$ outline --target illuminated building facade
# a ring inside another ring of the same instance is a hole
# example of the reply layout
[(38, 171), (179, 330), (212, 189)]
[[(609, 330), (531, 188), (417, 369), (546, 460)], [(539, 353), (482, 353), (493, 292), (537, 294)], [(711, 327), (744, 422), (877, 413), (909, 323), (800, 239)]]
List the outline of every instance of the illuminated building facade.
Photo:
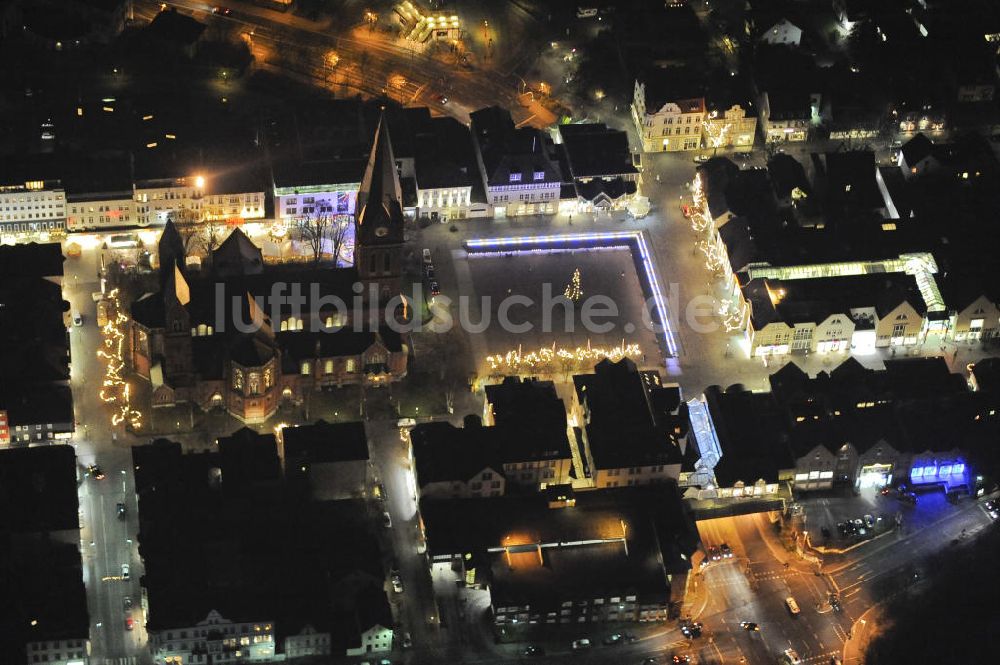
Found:
[(66, 202), (66, 194), (61, 182), (57, 180), (30, 180), (21, 182), (0, 184), (0, 236), (16, 238), (22, 236), (65, 230)]

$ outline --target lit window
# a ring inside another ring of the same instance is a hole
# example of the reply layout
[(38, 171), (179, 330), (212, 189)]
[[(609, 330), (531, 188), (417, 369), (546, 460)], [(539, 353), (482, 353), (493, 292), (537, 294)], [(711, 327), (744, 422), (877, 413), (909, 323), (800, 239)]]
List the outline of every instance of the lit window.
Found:
[(544, 180), (545, 175), (544, 171), (535, 171), (533, 175), (533, 180), (538, 181)]
[(311, 366), (309, 362), (302, 362), (301, 364), (300, 371), (302, 375), (307, 375), (311, 374)]
[(510, 182), (520, 182), (522, 178), (522, 174), (520, 173), (511, 173), (509, 179)]

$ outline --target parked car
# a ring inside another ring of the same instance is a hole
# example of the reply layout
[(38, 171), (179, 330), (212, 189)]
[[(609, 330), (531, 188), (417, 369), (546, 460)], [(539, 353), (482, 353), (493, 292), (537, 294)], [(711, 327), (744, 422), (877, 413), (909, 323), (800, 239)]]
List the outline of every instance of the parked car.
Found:
[(394, 593), (403, 593), (403, 586), (401, 578), (398, 573), (393, 573), (391, 577), (391, 582), (393, 589)]
[(402, 645), (404, 649), (412, 648), (412, 640), (410, 632), (405, 632), (403, 636)]
[(700, 154), (694, 157), (693, 160), (694, 162), (699, 164), (707, 162), (710, 159), (708, 155)]
[(790, 596), (785, 599), (785, 603), (788, 610), (792, 615), (798, 615), (801, 611), (794, 597)]
[(589, 649), (592, 645), (591, 641), (587, 638), (583, 638), (572, 641), (572, 649), (574, 650)]

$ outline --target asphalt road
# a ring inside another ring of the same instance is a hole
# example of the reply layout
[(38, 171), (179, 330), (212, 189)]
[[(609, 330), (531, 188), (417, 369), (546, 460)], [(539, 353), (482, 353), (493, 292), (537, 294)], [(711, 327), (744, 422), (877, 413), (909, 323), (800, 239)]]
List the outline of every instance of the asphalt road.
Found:
[[(96, 321), (96, 306), (90, 294), (101, 289), (97, 276), (100, 249), (88, 248), (80, 257), (65, 260), (64, 292), (74, 308), (83, 314), (83, 325), (70, 330), (72, 367), (71, 383), (78, 426), (73, 441), (83, 480), (79, 493), (82, 525), (81, 544), (91, 626), (92, 664), (126, 664), (152, 662), (145, 648), (147, 638), (143, 625), (139, 579), (142, 572), (135, 539), (138, 528), (137, 509), (130, 455), (121, 428), (111, 428), (109, 407), (100, 400), (100, 390), (104, 372), (103, 362), (95, 355), (102, 337)], [(134, 630), (126, 631), (124, 601), (128, 595), (133, 601)], [(89, 464), (97, 464), (106, 476), (104, 480), (83, 476)], [(120, 501), (126, 505), (125, 519), (118, 519), (116, 506)], [(130, 564), (129, 580), (122, 579), (122, 563)]]

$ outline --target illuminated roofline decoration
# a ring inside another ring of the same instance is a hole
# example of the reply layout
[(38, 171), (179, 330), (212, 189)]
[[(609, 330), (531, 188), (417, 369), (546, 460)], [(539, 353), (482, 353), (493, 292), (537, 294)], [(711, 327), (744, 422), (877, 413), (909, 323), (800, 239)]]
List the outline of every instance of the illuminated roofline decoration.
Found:
[(465, 241), (466, 250), (472, 253), (503, 252), (508, 253), (526, 253), (536, 250), (557, 249), (572, 250), (582, 243), (595, 243), (596, 247), (606, 248), (627, 246), (641, 258), (646, 280), (656, 307), (656, 314), (662, 327), (661, 334), (665, 340), (669, 356), (674, 357), (678, 355), (674, 332), (671, 328), (666, 302), (661, 290), (658, 276), (651, 252), (644, 233), (640, 231), (613, 231), (591, 233), (475, 239)]

